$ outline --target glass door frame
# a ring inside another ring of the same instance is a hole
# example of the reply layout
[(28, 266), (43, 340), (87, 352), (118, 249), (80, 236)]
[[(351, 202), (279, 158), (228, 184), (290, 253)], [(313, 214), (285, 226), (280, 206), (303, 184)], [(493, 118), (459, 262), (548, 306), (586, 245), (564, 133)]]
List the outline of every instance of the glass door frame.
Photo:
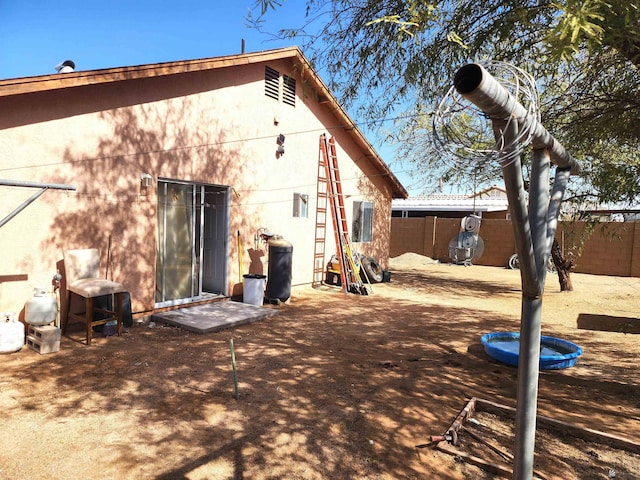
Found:
[[(194, 278), (197, 261), (196, 247), (202, 243), (200, 238), (196, 243), (195, 234), (199, 229), (194, 228), (197, 217), (196, 213), (196, 206), (197, 190), (202, 187), (191, 182), (159, 178), (157, 187), (158, 191), (158, 212), (156, 216), (158, 224), (156, 228), (156, 263), (154, 304), (155, 308), (178, 305), (197, 301), (200, 297), (200, 285), (198, 285), (198, 292), (194, 291)], [(159, 203), (162, 198), (166, 199), (168, 195), (168, 190), (171, 185), (177, 185), (191, 187), (190, 198), (185, 198), (185, 203), (189, 200), (190, 220), (187, 227), (190, 232), (191, 240), (189, 247), (190, 251), (190, 266), (188, 296), (166, 300), (167, 280), (166, 264), (164, 257), (167, 253), (167, 239), (168, 231), (171, 227), (168, 221), (166, 207), (161, 209)], [(162, 214), (162, 218), (158, 217)]]

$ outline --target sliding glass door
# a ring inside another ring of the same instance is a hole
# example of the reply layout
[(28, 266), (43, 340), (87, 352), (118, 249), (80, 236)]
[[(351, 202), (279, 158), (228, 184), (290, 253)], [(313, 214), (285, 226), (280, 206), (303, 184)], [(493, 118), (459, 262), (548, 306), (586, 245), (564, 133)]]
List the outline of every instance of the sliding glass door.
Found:
[[(156, 282), (155, 301), (156, 307), (167, 306), (191, 302), (202, 299), (204, 293), (225, 294), (228, 244), (228, 188), (183, 182), (161, 180), (158, 184), (157, 214)], [(202, 278), (206, 279), (204, 289)]]

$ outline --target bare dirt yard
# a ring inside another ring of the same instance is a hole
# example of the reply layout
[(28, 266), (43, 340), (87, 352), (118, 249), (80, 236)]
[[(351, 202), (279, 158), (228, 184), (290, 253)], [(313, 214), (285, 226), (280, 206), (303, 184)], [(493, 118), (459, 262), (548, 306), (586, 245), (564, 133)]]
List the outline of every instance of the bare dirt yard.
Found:
[[(171, 327), (138, 322), (122, 337), (96, 338), (90, 348), (79, 342), (80, 333), (62, 339), (60, 351), (42, 356), (28, 349), (0, 356), (0, 479), (489, 479), (498, 477), (455, 456), (429, 448), (415, 448), (433, 435), (443, 434), (469, 399), (476, 397), (515, 407), (517, 370), (487, 357), (479, 340), (485, 332), (519, 330), (521, 300), (519, 272), (495, 267), (438, 265), (420, 256), (404, 255), (392, 260), (392, 282), (375, 285), (372, 296), (345, 295), (329, 288), (294, 287), (291, 301), (278, 307), (279, 314), (259, 322), (205, 336)], [(640, 279), (572, 274), (574, 292), (560, 292), (556, 277), (549, 276), (543, 303), (543, 333), (578, 343), (585, 350), (576, 367), (540, 373), (539, 414), (640, 442)], [(640, 455), (570, 438), (558, 432), (541, 432), (537, 439), (535, 468), (545, 479), (640, 479)], [(513, 431), (510, 422), (482, 413), (483, 437), (495, 440), (507, 451), (513, 451)], [(494, 463), (501, 460), (491, 451), (467, 435), (458, 447)], [(229, 342), (234, 339), (240, 396), (235, 399)]]

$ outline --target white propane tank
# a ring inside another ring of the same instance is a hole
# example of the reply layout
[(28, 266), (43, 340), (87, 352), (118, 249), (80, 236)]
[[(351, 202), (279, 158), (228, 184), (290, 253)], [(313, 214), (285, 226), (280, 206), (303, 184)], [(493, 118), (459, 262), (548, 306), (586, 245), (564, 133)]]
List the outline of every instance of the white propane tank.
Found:
[(34, 288), (34, 296), (25, 303), (25, 321), (31, 325), (39, 326), (43, 325), (47, 325), (56, 320), (57, 308), (57, 303), (56, 299), (48, 295), (45, 288)]
[(24, 324), (18, 321), (14, 312), (0, 312), (0, 353), (10, 353), (19, 351), (25, 345), (25, 328)]

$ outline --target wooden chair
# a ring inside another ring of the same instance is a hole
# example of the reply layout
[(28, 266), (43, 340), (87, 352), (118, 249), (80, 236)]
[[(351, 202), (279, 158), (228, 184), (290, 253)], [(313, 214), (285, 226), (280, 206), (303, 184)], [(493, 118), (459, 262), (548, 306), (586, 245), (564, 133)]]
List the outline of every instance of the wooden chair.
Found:
[[(67, 295), (66, 299), (67, 313), (62, 324), (62, 333), (65, 334), (70, 319), (86, 323), (86, 344), (91, 345), (93, 326), (102, 325), (116, 320), (118, 337), (122, 334), (123, 308), (123, 294), (126, 290), (122, 284), (105, 279), (99, 278), (100, 262), (100, 251), (96, 249), (82, 249), (78, 250), (69, 250), (64, 253), (65, 274)], [(72, 293), (84, 299), (85, 309), (83, 313), (72, 313), (71, 303)], [(96, 303), (96, 298), (111, 295), (111, 308), (100, 308)], [(100, 318), (96, 318), (96, 313), (100, 314)]]

